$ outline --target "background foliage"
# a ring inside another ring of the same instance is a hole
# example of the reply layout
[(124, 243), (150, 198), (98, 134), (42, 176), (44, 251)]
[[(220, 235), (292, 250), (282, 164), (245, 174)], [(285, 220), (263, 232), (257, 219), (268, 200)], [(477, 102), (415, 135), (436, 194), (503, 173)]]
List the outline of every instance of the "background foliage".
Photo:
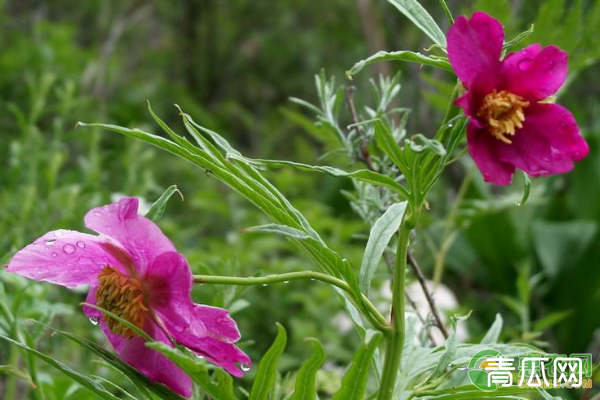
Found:
[[(210, 176), (143, 143), (96, 131), (73, 129), (76, 121), (102, 121), (157, 132), (145, 107), (146, 98), (169, 125), (183, 131), (175, 101), (198, 122), (222, 134), (248, 157), (292, 160), (315, 164), (334, 146), (329, 136), (313, 124), (314, 114), (289, 100), (290, 96), (317, 103), (313, 77), (322, 68), (344, 86), (354, 85), (357, 108), (375, 103), (368, 79), (403, 72), (396, 107), (412, 107), (406, 131), (432, 136), (454, 83), (449, 74), (406, 64), (382, 63), (367, 68), (350, 82), (344, 76), (354, 63), (380, 50), (410, 49), (420, 51), (432, 43), (386, 2), (371, 0), (313, 2), (309, 0), (283, 0), (276, 2), (198, 0), (166, 1), (0, 1), (0, 263), (6, 264), (14, 252), (48, 230), (57, 228), (82, 229), (82, 217), (88, 209), (126, 193), (153, 201), (169, 186), (176, 183), (186, 200), (172, 199), (159, 223), (198, 273), (247, 276), (302, 270), (310, 262), (279, 236), (243, 232), (244, 228), (267, 223), (265, 217)], [(468, 158), (452, 166), (429, 197), (430, 211), (423, 219), (413, 251), (429, 278), (436, 277), (453, 292), (457, 301), (441, 304), (447, 314), (473, 312), (463, 324), (468, 338), (477, 343), (499, 312), (504, 318), (503, 341), (526, 341), (557, 353), (600, 351), (600, 276), (597, 272), (600, 256), (600, 162), (597, 156), (600, 137), (600, 81), (598, 77), (600, 2), (580, 0), (480, 0), (447, 2), (455, 13), (484, 9), (505, 23), (509, 39), (534, 24), (535, 28), (525, 43), (557, 44), (570, 52), (569, 87), (558, 100), (574, 113), (591, 148), (591, 155), (569, 175), (534, 181), (529, 201), (522, 207), (515, 206), (522, 196), (522, 184), (499, 190), (484, 184)], [(288, 331), (288, 343), (279, 365), (282, 376), (277, 385), (282, 396), (293, 391), (293, 373), (314, 351), (306, 337), (319, 337), (328, 361), (316, 377), (321, 396), (335, 392), (360, 340), (351, 327), (338, 296), (329, 286), (316, 282), (295, 282), (244, 289), (206, 284), (195, 288), (195, 301), (231, 308), (244, 336), (243, 348), (257, 361), (274, 341), (279, 321)], [(120, 383), (119, 375), (61, 335), (50, 335), (22, 318), (38, 319), (103, 344), (103, 337), (76, 308), (85, 295), (0, 273), (0, 301), (21, 324), (11, 336), (27, 335), (38, 350), (82, 372)], [(353, 265), (359, 265), (372, 218), (357, 215), (347, 198), (358, 189), (347, 179), (283, 169), (267, 174), (334, 249), (342, 249)], [(16, 366), (0, 369), (0, 392), (9, 390), (20, 399), (36, 395), (29, 382), (33, 374), (50, 399), (93, 398), (93, 394), (46, 365), (38, 365), (3, 341), (0, 345), (0, 365)], [(448, 25), (437, 1), (421, 1), (445, 31)], [(385, 304), (387, 275), (381, 267), (374, 286)], [(325, 162), (346, 168), (349, 159), (334, 152)], [(340, 117), (344, 126), (353, 122), (345, 104)], [(249, 389), (255, 368), (242, 383)]]

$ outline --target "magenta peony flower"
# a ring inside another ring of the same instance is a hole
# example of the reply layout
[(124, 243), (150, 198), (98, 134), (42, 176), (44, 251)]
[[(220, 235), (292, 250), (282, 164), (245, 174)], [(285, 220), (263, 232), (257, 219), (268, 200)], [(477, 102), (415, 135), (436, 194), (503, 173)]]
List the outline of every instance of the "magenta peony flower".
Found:
[[(98, 232), (99, 236), (74, 231), (60, 230), (49, 232), (17, 253), (7, 267), (8, 271), (39, 281), (46, 281), (71, 288), (85, 284), (91, 285), (86, 302), (101, 307), (130, 322), (158, 341), (173, 345), (173, 340), (185, 346), (239, 378), (243, 373), (238, 367), (238, 363), (250, 364), (248, 356), (233, 344), (241, 338), (236, 324), (226, 310), (192, 303), (190, 296), (193, 280), (187, 261), (153, 222), (146, 218), (138, 215), (138, 199), (124, 198), (112, 204), (93, 209), (85, 216), (85, 226)], [(125, 325), (89, 306), (83, 310), (90, 319), (97, 321), (120, 357), (153, 380), (164, 384), (180, 395), (190, 397), (192, 393), (192, 380), (166, 357), (144, 345), (145, 341)]]
[(588, 145), (581, 136), (575, 120), (571, 113), (560, 105), (550, 104), (543, 101), (556, 93), (567, 77), (568, 54), (555, 46), (541, 47), (538, 43), (500, 59), (504, 38), (503, 28), (499, 22), (483, 12), (475, 12), (470, 20), (460, 15), (448, 33), (448, 55), (454, 70), (467, 91), (456, 103), (470, 119), (467, 130), (468, 149), (487, 182), (499, 185), (509, 185), (516, 167), (533, 176), (566, 173), (574, 168), (573, 162), (583, 159), (589, 152)]

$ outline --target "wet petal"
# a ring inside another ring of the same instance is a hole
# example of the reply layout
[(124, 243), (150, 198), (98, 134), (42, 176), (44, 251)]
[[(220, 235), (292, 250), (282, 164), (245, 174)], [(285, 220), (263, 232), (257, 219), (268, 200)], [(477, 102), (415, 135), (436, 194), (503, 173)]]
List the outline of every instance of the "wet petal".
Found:
[(483, 82), (496, 80), (501, 66), (500, 58), (504, 37), (503, 29), (499, 21), (482, 12), (475, 12), (470, 20), (463, 16), (458, 17), (448, 33), (448, 56), (455, 72), (465, 87), (470, 90), (473, 82), (478, 75)]
[(527, 99), (538, 100), (542, 100), (556, 93), (563, 84), (568, 74), (568, 53), (555, 46), (548, 46), (543, 48), (538, 44), (534, 44), (525, 48), (518, 52), (509, 54), (504, 60), (502, 68), (504, 79), (504, 88)]
[[(112, 343), (115, 335), (110, 334), (113, 338), (109, 337), (113, 346), (119, 355), (123, 360), (137, 369), (152, 380), (165, 385), (175, 392), (187, 398), (191, 397), (193, 388), (191, 378), (166, 357), (154, 350), (147, 348), (143, 339), (139, 337), (135, 337), (127, 340), (116, 338), (116, 343)], [(144, 329), (153, 339), (171, 345), (170, 341), (162, 331), (153, 323), (149, 322)]]
[(561, 106), (553, 104), (536, 104), (528, 108), (523, 128), (517, 132), (511, 145), (503, 145), (499, 147), (499, 154), (502, 160), (509, 163), (533, 176), (542, 176), (570, 172), (574, 166), (574, 162), (583, 159), (589, 152), (589, 147), (579, 132), (579, 128), (573, 116), (568, 110)]
[(57, 230), (46, 234), (15, 254), (7, 266), (7, 270), (34, 280), (50, 282), (72, 288), (80, 285), (93, 283), (101, 270), (108, 265), (121, 268), (120, 262), (110, 254), (106, 252), (103, 245), (108, 239), (75, 231), (63, 230)]
[(188, 331), (176, 333), (171, 332), (177, 341), (205, 358), (210, 362), (221, 367), (234, 376), (242, 377), (245, 373), (238, 367), (243, 364), (250, 366), (251, 362), (250, 358), (240, 349), (234, 344), (225, 342), (216, 338), (208, 336), (203, 337), (197, 336)]
[(502, 161), (498, 154), (498, 146), (503, 144), (483, 129), (478, 129), (474, 124), (469, 123), (467, 130), (467, 140), (469, 152), (482, 174), (485, 181), (494, 184), (504, 186), (508, 185), (512, 182), (512, 177), (515, 168), (509, 163)]
[(194, 306), (190, 295), (192, 288), (193, 279), (190, 268), (185, 258), (180, 254), (176, 252), (168, 252), (162, 254), (155, 259), (153, 263), (146, 271), (146, 275), (142, 278), (149, 294), (149, 305), (152, 310), (157, 313), (160, 318), (165, 324), (169, 330), (181, 331), (189, 326), (189, 322), (192, 316)]
[(230, 317), (229, 312), (225, 309), (197, 304), (194, 308), (194, 318), (192, 323), (200, 321), (208, 333), (208, 335), (231, 343), (238, 341), (240, 338), (240, 334), (236, 322)]
[(160, 254), (176, 250), (174, 246), (155, 223), (144, 217), (138, 215), (138, 198), (128, 197), (108, 205), (92, 209), (85, 215), (85, 223), (87, 227), (112, 238), (125, 248), (142, 274), (147, 267), (151, 265)]

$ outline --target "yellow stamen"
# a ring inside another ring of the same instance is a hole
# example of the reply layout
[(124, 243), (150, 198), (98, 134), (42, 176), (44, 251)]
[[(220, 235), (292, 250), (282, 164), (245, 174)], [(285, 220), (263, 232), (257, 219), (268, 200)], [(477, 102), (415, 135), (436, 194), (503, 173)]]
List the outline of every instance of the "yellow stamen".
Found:
[[(122, 273), (113, 267), (107, 266), (99, 274), (98, 279), (100, 284), (96, 294), (97, 306), (107, 310), (119, 317), (142, 329), (149, 309), (145, 303), (145, 295), (143, 287), (139, 280), (127, 276)], [(112, 333), (128, 338), (135, 336), (135, 332), (130, 328), (117, 320), (104, 314), (104, 320)]]
[(525, 120), (524, 108), (528, 107), (530, 103), (522, 98), (522, 97), (504, 90), (499, 92), (495, 90), (484, 98), (481, 106), (477, 114), (483, 121), (485, 121), (490, 132), (497, 139), (507, 144), (513, 143), (506, 135), (514, 136), (517, 129), (522, 128)]

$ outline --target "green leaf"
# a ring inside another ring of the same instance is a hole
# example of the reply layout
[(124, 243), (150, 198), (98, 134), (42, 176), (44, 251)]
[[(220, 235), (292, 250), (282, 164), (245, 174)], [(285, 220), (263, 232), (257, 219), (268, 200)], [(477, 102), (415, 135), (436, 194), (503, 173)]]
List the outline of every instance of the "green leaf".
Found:
[(595, 222), (574, 220), (566, 222), (554, 222), (538, 221), (534, 223), (532, 231), (534, 245), (543, 269), (549, 277), (556, 277), (562, 269), (575, 265), (584, 252), (590, 245), (597, 231), (597, 225)]
[(484, 337), (479, 344), (494, 344), (498, 343), (498, 340), (500, 336), (503, 324), (502, 316), (498, 313), (494, 322)]
[(387, 0), (394, 6), (436, 43), (443, 47), (446, 47), (446, 38), (444, 34), (437, 24), (427, 11), (421, 6), (417, 0)]
[(30, 387), (35, 388), (35, 385), (31, 376), (26, 371), (22, 370), (15, 366), (11, 365), (0, 365), (0, 374), (8, 374), (13, 375), (27, 382)]
[(534, 33), (534, 26), (535, 25), (531, 24), (529, 29), (520, 33), (514, 38), (509, 41), (505, 42), (503, 46), (503, 50), (508, 53), (515, 49), (517, 47), (523, 42), (532, 34)]
[(407, 206), (407, 202), (399, 202), (391, 205), (380, 218), (378, 218), (371, 229), (361, 266), (359, 277), (359, 282), (362, 292), (366, 295), (368, 295), (372, 279), (376, 271), (382, 256), (386, 248), (393, 236), (398, 230), (402, 221)]
[(162, 399), (167, 400), (180, 400), (184, 398), (175, 393), (165, 386), (151, 381), (150, 379), (128, 364), (124, 362), (115, 354), (106, 350), (99, 345), (89, 340), (68, 332), (59, 330), (41, 322), (32, 319), (31, 321), (50, 330), (54, 333), (65, 337), (79, 345), (90, 350), (107, 362), (108, 365), (126, 376), (147, 399), (154, 399), (150, 391)]
[(315, 383), (316, 374), (323, 364), (325, 360), (325, 354), (321, 345), (317, 339), (310, 338), (309, 340), (313, 345), (313, 355), (303, 363), (296, 377), (295, 388), (293, 395), (288, 400), (315, 400), (317, 395)]
[(162, 342), (147, 342), (146, 346), (159, 352), (172, 361), (185, 372), (210, 396), (215, 399), (224, 400), (237, 400), (233, 392), (233, 382), (231, 377), (226, 377), (227, 374), (216, 368), (211, 378), (205, 362), (187, 350), (172, 347)]
[(405, 140), (406, 144), (410, 147), (413, 152), (417, 153), (421, 153), (427, 150), (429, 150), (441, 157), (444, 157), (447, 153), (443, 145), (438, 141), (434, 139), (429, 139), (421, 134), (417, 134), (408, 139)]
[(378, 186), (382, 186), (390, 188), (404, 197), (408, 197), (408, 193), (406, 189), (392, 178), (382, 174), (365, 169), (349, 172), (336, 168), (328, 166), (317, 166), (289, 161), (277, 160), (253, 159), (249, 159), (245, 157), (232, 157), (232, 158), (247, 162), (259, 167), (268, 168), (278, 168), (288, 166), (295, 168), (302, 171), (325, 173), (326, 174), (337, 177), (346, 177), (355, 179)]
[(523, 176), (524, 186), (523, 195), (521, 201), (517, 202), (516, 203), (517, 206), (521, 206), (525, 204), (527, 201), (529, 197), (532, 183), (527, 173), (523, 172)]
[(344, 377), (342, 381), (342, 386), (338, 392), (333, 396), (331, 400), (363, 400), (366, 391), (367, 381), (369, 374), (374, 353), (383, 337), (382, 333), (370, 331), (363, 345), (359, 347), (355, 354), (351, 365)]
[(90, 378), (74, 370), (61, 362), (34, 349), (22, 343), (16, 341), (4, 335), (0, 334), (0, 338), (16, 346), (40, 359), (69, 377), (94, 393), (101, 398), (109, 400), (118, 400), (118, 398), (105, 389), (102, 385), (94, 381)]
[(153, 203), (150, 209), (145, 216), (153, 221), (156, 221), (160, 219), (164, 213), (167, 203), (171, 197), (175, 192), (178, 192), (183, 200), (183, 197), (178, 189), (176, 185), (172, 185), (165, 190), (158, 200)]
[(395, 61), (412, 62), (439, 68), (450, 72), (454, 72), (448, 60), (444, 58), (432, 57), (428, 56), (421, 53), (409, 51), (396, 51), (392, 52), (380, 51), (373, 55), (356, 63), (346, 74), (351, 79), (352, 76), (357, 74), (368, 65), (383, 61)]
[(246, 228), (241, 231), (244, 233), (272, 233), (287, 236), (296, 239), (303, 240), (308, 239), (312, 239), (312, 237), (300, 230), (288, 226), (276, 224), (267, 224)]
[(568, 310), (564, 311), (557, 311), (550, 313), (546, 315), (540, 319), (534, 322), (533, 327), (534, 327), (534, 331), (541, 332), (563, 321), (568, 318), (573, 314), (573, 310)]
[(99, 311), (108, 316), (116, 320), (120, 323), (126, 326), (142, 338), (148, 341), (154, 341), (147, 333), (142, 330), (137, 326), (130, 322), (105, 309), (89, 303), (82, 303), (82, 305), (92, 308)]
[(404, 161), (404, 155), (399, 145), (394, 138), (390, 129), (381, 119), (374, 121), (375, 130), (374, 131), (377, 145), (402, 172), (406, 172), (406, 167)]
[(277, 322), (278, 333), (273, 343), (263, 357), (259, 364), (258, 371), (251, 389), (249, 400), (262, 400), (267, 399), (274, 386), (276, 378), (278, 361), (284, 350), (287, 343), (287, 335), (286, 331), (282, 325)]

